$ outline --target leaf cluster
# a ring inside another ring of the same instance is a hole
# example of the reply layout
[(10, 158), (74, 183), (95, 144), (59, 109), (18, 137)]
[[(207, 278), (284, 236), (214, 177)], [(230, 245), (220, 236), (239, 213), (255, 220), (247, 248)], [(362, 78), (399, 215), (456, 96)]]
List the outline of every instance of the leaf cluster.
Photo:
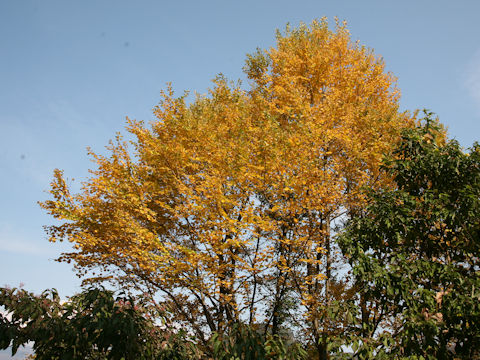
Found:
[(297, 360), (306, 359), (307, 352), (301, 344), (293, 339), (284, 337), (278, 335), (266, 334), (259, 328), (251, 327), (240, 324), (236, 324), (228, 334), (222, 334), (216, 333), (212, 336), (211, 341), (213, 345), (213, 358), (219, 360)]
[(404, 132), (403, 139), (393, 157), (385, 163), (385, 168), (395, 178), (396, 188), (370, 192), (369, 205), (365, 207), (363, 214), (350, 222), (340, 241), (343, 251), (348, 255), (359, 289), (359, 297), (375, 305), (376, 317), (371, 311), (369, 321), (360, 323), (365, 328), (356, 330), (359, 353), (383, 354), (388, 358), (408, 358), (412, 356), (421, 356), (426, 359), (470, 359), (479, 357), (480, 341), (480, 241), (480, 147), (476, 144), (466, 153), (455, 140), (447, 140), (439, 124), (428, 114), (422, 125)]
[(156, 325), (143, 308), (130, 296), (114, 296), (113, 292), (102, 288), (91, 288), (74, 296), (65, 302), (61, 301), (55, 290), (48, 290), (37, 296), (22, 289), (0, 288), (0, 305), (6, 310), (0, 317), (0, 349), (6, 349), (11, 346), (13, 356), (19, 347), (32, 341), (36, 359), (126, 359), (182, 359), (192, 353), (193, 348), (182, 331), (173, 333)]

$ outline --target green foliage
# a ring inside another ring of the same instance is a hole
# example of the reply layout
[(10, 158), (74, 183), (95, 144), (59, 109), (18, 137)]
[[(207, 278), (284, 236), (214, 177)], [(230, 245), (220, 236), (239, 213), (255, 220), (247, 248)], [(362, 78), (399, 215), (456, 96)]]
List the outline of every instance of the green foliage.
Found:
[[(471, 359), (479, 356), (480, 340), (480, 148), (477, 143), (465, 154), (455, 140), (446, 141), (442, 129), (428, 114), (423, 125), (406, 131), (393, 159), (386, 162), (386, 168), (394, 177), (398, 187), (370, 193), (370, 204), (365, 208), (362, 216), (351, 221), (340, 243), (352, 266), (359, 293), (356, 304), (352, 308), (353, 321), (349, 339), (360, 358), (373, 358)], [(369, 305), (369, 309), (360, 309), (358, 299)]]
[(214, 359), (221, 360), (297, 360), (306, 359), (306, 352), (300, 344), (295, 342), (288, 344), (286, 340), (277, 335), (264, 334), (257, 329), (240, 324), (235, 324), (229, 334), (214, 334), (211, 340), (213, 347)]
[(0, 288), (0, 306), (4, 307), (9, 317), (4, 314), (0, 316), (0, 349), (6, 349), (12, 345), (12, 356), (16, 353), (18, 347), (30, 341), (34, 342), (33, 348), (36, 359), (126, 359), (192, 359), (195, 351), (183, 332), (173, 333), (163, 330), (155, 324), (142, 307), (138, 306), (132, 297), (114, 297), (112, 292), (104, 289), (92, 288), (71, 298), (68, 302), (62, 304), (56, 290), (48, 290), (38, 296), (21, 289)]
[[(16, 353), (19, 347), (29, 342), (34, 342), (33, 347), (36, 360), (59, 359), (126, 359), (189, 360), (211, 358), (201, 352), (182, 330), (175, 332), (166, 330), (154, 323), (151, 310), (131, 297), (124, 296), (115, 298), (113, 292), (100, 288), (92, 288), (74, 296), (67, 302), (62, 303), (56, 290), (47, 290), (38, 296), (21, 289), (0, 288), (0, 304), (5, 310), (0, 316), (0, 349), (12, 348), (12, 356)], [(262, 360), (299, 360), (305, 358), (306, 353), (299, 343), (284, 340), (277, 335), (265, 335), (251, 327), (238, 324), (227, 334), (214, 334), (210, 340), (213, 359), (224, 360)]]

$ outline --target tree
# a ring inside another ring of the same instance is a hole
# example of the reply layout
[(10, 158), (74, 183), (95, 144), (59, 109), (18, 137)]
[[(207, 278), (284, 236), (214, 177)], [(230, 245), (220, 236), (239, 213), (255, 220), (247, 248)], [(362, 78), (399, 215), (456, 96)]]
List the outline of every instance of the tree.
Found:
[(90, 288), (63, 303), (55, 290), (47, 290), (38, 296), (21, 289), (0, 288), (0, 306), (4, 307), (5, 313), (0, 315), (0, 349), (6, 349), (11, 345), (13, 356), (19, 347), (33, 341), (33, 349), (37, 360), (68, 359), (145, 359), (186, 360), (195, 358), (196, 350), (183, 331), (173, 332), (165, 327), (159, 327), (149, 315), (146, 308), (141, 306), (134, 298), (125, 296), (114, 298), (113, 292), (99, 288)]
[(430, 118), (428, 113), (424, 125), (405, 131), (401, 144), (391, 160), (387, 162), (387, 171), (394, 176), (396, 188), (373, 191), (369, 197), (369, 204), (362, 215), (351, 222), (341, 241), (343, 249), (348, 255), (363, 296), (372, 304), (376, 304), (362, 326), (354, 328), (352, 333), (360, 358), (371, 358), (375, 353), (378, 358), (398, 359), (409, 358), (440, 359), (475, 359), (480, 357), (480, 244), (478, 240), (480, 233), (480, 148), (477, 143), (466, 153), (455, 140), (446, 140), (438, 123)]
[(385, 73), (383, 61), (368, 50), (351, 41), (345, 25), (337, 23), (335, 31), (329, 30), (326, 19), (278, 34), (276, 48), (249, 55), (245, 71), (252, 85), (248, 92), (218, 76), (208, 96), (199, 96), (189, 105), (184, 97), (175, 97), (169, 86), (155, 112), (156, 119), (149, 129), (143, 122), (128, 120), (127, 130), (136, 137), (133, 154), (120, 135), (109, 145), (110, 157), (91, 154), (98, 166), (79, 194), (71, 195), (61, 171), (56, 170), (51, 192), (53, 198), (40, 205), (63, 224), (46, 227), (51, 241), (70, 240), (77, 250), (62, 255), (60, 261), (73, 261), (80, 276), (101, 271), (92, 281), (110, 280), (160, 294), (177, 319), (190, 327), (205, 347), (212, 332), (222, 333), (238, 323), (263, 324), (265, 331), (277, 334), (285, 327), (303, 329), (326, 357), (326, 333), (331, 326), (320, 321), (334, 291), (332, 228), (339, 217), (351, 215), (364, 199), (360, 189), (365, 186), (375, 187), (389, 181), (378, 172), (381, 158), (399, 138), (400, 130), (410, 124), (405, 114), (398, 114), (398, 95), (392, 74)]
[[(281, 238), (292, 232), (293, 246), (280, 246), (280, 256), (286, 257), (287, 267), (296, 271), (284, 271), (279, 267), (278, 282), (289, 284), (306, 310), (309, 327), (322, 358), (327, 358), (327, 343), (330, 332), (342, 333), (341, 323), (331, 324), (327, 313), (333, 300), (342, 300), (346, 284), (335, 277), (334, 255), (336, 251), (331, 232), (336, 220), (350, 216), (363, 204), (362, 187), (376, 187), (389, 179), (380, 176), (378, 166), (383, 155), (395, 141), (401, 129), (409, 124), (397, 112), (398, 93), (392, 75), (384, 73), (384, 63), (370, 51), (351, 42), (346, 28), (338, 23), (335, 35), (328, 31), (326, 22), (312, 24), (311, 30), (304, 26), (292, 30), (288, 29), (285, 37), (278, 34), (277, 49), (272, 49), (265, 55), (259, 52), (248, 59), (247, 73), (254, 82), (254, 98), (261, 103), (260, 109), (269, 108), (268, 114), (275, 117), (285, 129), (294, 145), (286, 150), (281, 170), (269, 182), (295, 189), (294, 196), (288, 196), (286, 201), (277, 195), (280, 189), (274, 188), (264, 196), (272, 207), (282, 208), (283, 224), (277, 237)], [(282, 285), (275, 289), (275, 294), (282, 294)], [(284, 304), (283, 298), (278, 304)]]

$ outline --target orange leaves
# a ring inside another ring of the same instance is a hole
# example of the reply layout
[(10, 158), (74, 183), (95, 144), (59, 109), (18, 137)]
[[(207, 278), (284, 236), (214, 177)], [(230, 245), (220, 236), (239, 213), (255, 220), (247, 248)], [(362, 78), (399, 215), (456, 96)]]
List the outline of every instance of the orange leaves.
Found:
[(351, 41), (345, 26), (337, 23), (336, 31), (329, 31), (326, 20), (278, 34), (276, 48), (249, 56), (245, 70), (253, 84), (248, 92), (218, 76), (208, 95), (198, 97), (188, 105), (184, 96), (176, 98), (170, 85), (162, 95), (161, 103), (153, 110), (156, 118), (148, 128), (143, 122), (127, 119), (127, 129), (136, 139), (129, 145), (119, 136), (109, 145), (110, 156), (104, 157), (89, 152), (97, 166), (78, 195), (71, 196), (60, 171), (56, 171), (51, 190), (53, 200), (42, 203), (42, 207), (65, 223), (48, 229), (52, 237), (71, 240), (78, 251), (62, 256), (86, 268), (100, 267), (107, 272), (121, 272), (116, 277), (140, 286), (154, 287), (175, 303), (175, 291), (187, 294), (182, 301), (203, 301), (203, 315), (222, 324), (245, 303), (244, 311), (269, 307), (268, 294), (295, 294), (298, 298), (312, 297), (307, 286), (325, 278), (318, 269), (323, 263), (326, 242), (330, 235), (330, 221), (345, 211), (359, 206), (363, 199), (359, 190), (364, 186), (374, 186), (380, 181), (378, 167), (383, 153), (388, 150), (407, 121), (397, 113), (398, 95), (392, 75), (384, 73), (384, 63), (371, 52)]

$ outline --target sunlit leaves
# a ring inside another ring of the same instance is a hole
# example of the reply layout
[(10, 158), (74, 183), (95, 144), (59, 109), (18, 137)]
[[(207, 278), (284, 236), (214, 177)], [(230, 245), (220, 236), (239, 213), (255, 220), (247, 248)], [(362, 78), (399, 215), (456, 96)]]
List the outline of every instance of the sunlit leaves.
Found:
[(52, 238), (72, 241), (77, 251), (62, 255), (62, 260), (73, 261), (81, 274), (97, 271), (115, 281), (160, 293), (179, 321), (187, 322), (202, 342), (206, 335), (241, 321), (265, 323), (275, 333), (287, 318), (295, 315), (297, 324), (317, 318), (321, 282), (326, 276), (321, 270), (324, 255), (330, 252), (331, 229), (335, 218), (353, 213), (364, 201), (361, 189), (366, 186), (375, 187), (389, 181), (379, 173), (379, 161), (398, 139), (401, 129), (409, 125), (406, 116), (398, 113), (398, 95), (393, 76), (385, 72), (383, 62), (370, 51), (352, 42), (344, 25), (337, 24), (335, 31), (329, 30), (325, 20), (277, 35), (277, 47), (248, 56), (245, 71), (251, 82), (248, 92), (219, 76), (208, 94), (188, 103), (185, 96), (175, 97), (171, 86), (163, 93), (160, 103), (154, 110), (156, 119), (148, 125), (140, 121), (128, 120), (127, 131), (135, 138), (130, 145), (119, 135), (109, 146), (109, 156), (92, 155), (97, 166), (78, 194), (70, 195), (61, 172), (57, 171), (51, 189), (53, 200), (41, 203), (44, 209), (64, 223), (46, 229)]

